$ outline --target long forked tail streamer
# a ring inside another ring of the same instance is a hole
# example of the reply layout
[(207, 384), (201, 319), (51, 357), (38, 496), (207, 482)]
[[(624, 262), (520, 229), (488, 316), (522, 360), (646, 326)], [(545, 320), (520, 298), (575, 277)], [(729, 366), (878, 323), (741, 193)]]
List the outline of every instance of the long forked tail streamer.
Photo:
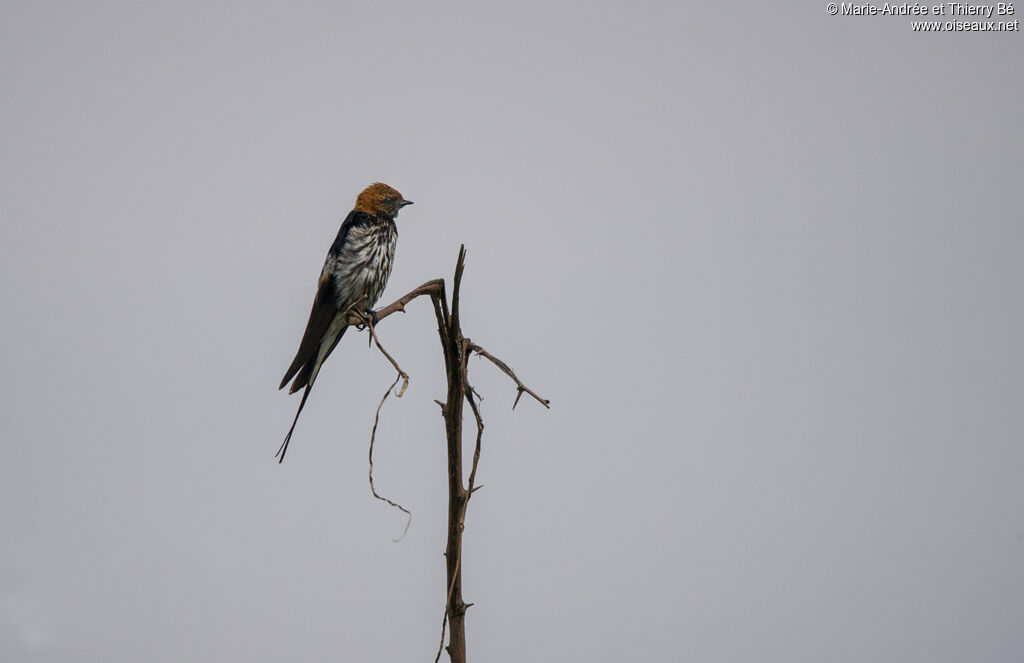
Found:
[(304, 391), (293, 422), (284, 440), (275, 457), (279, 457), (279, 464), (282, 463), (286, 453), (290, 439), (291, 438), (297, 422), (311, 389), (312, 385), (311, 383), (306, 386)]

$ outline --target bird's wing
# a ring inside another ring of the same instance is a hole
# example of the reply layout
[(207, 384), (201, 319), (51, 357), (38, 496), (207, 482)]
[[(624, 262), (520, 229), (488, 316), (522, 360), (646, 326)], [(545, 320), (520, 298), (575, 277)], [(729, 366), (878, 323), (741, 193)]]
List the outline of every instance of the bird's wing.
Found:
[[(279, 389), (284, 387), (306, 363), (315, 362), (320, 345), (331, 323), (338, 312), (336, 291), (333, 278), (337, 265), (337, 257), (348, 233), (354, 222), (354, 212), (350, 212), (342, 224), (329, 252), (319, 278), (317, 291), (306, 328), (301, 341), (299, 349), (280, 384)], [(293, 392), (303, 385), (296, 385)]]
[(307, 324), (299, 348), (280, 385), (279, 389), (284, 387), (301, 368), (309, 362), (314, 361), (323, 339), (331, 323), (338, 313), (333, 276), (333, 260), (329, 257), (319, 280), (317, 293), (315, 297)]

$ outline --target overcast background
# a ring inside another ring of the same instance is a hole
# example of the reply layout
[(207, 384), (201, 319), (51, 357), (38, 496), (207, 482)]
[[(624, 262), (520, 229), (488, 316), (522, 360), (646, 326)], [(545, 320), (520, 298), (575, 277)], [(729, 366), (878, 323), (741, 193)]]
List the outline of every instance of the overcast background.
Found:
[(400, 242), (385, 304), (429, 278), (449, 277), (461, 242), (468, 246), (462, 317), (465, 334), (510, 363), (553, 407), (524, 400), (513, 414), (514, 385), (479, 358), (470, 365), (487, 424), (477, 494), (469, 508), (463, 563), (469, 657), (483, 661), (1018, 661), (1024, 651), (1024, 335), (1021, 112), (1024, 45), (1020, 34), (914, 34), (908, 17), (830, 17), (823, 2), (684, 7), (685, 3), (146, 3), (4, 2), (0, 8), (0, 342), (0, 659), (7, 661), (428, 661), (437, 649), (444, 600), (445, 454), (437, 405), (445, 390), (435, 320), (425, 300), (380, 327), (382, 340), (413, 378), (406, 397), (385, 403), (375, 458), (377, 488), (415, 513), (407, 538), (396, 545), (405, 517), (370, 497), (366, 455), (374, 409), (394, 371), (360, 334), (349, 334), (321, 372), (283, 466), (273, 459), (299, 400), (275, 389), (300, 340), (325, 252), (360, 189), (381, 179), (417, 203), (399, 216)]

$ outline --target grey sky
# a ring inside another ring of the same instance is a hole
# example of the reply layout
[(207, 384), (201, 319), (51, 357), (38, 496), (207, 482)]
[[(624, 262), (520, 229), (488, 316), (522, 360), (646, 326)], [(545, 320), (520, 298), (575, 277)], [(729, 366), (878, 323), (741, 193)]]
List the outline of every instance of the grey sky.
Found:
[(282, 467), (273, 457), (298, 402), (275, 389), (298, 344), (326, 250), (360, 188), (381, 179), (417, 203), (399, 216), (400, 244), (385, 302), (430, 278), (450, 275), (460, 241), (468, 246), (463, 329), (554, 403), (550, 412), (526, 400), (512, 413), (513, 386), (480, 359), (470, 364), (488, 428), (466, 535), (464, 573), (469, 656), (488, 661), (1013, 661), (1024, 651), (1024, 428), (1021, 180), (1023, 176), (1021, 34), (914, 34), (908, 17), (829, 17), (823, 3), (689, 7), (668, 3), (278, 3), (4, 3), (0, 9), (0, 311), (0, 374), (0, 660), (16, 661), (430, 660), (437, 645), (444, 595), (445, 459), (437, 405), (444, 383), (432, 312), (422, 301), (380, 327), (382, 340), (413, 377), (406, 397), (385, 404), (375, 460), (377, 488), (415, 512), (407, 539), (394, 545), (404, 518), (370, 497), (365, 452), (375, 406), (394, 373), (353, 333), (324, 366)]

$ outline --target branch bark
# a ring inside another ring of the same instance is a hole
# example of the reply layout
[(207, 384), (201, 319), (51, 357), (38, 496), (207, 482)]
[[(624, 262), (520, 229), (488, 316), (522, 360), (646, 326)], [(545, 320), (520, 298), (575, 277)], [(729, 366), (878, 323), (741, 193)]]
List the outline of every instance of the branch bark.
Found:
[(451, 663), (463, 663), (466, 659), (466, 649), (464, 619), (466, 607), (462, 597), (461, 576), (461, 557), (465, 508), (468, 501), (468, 495), (462, 483), (462, 428), (466, 359), (459, 319), (459, 298), (464, 265), (465, 249), (462, 245), (457, 261), (453, 285), (451, 312), (447, 317), (447, 325), (439, 334), (442, 345), (445, 349), (448, 390), (444, 411), (447, 444), (449, 497), (448, 520), (448, 530), (445, 554), (447, 577), (449, 589), (445, 614), (450, 625), (448, 651)]
[[(445, 424), (448, 462), (448, 531), (445, 551), (447, 588), (441, 638), (435, 662), (439, 660), (444, 644), (446, 626), (449, 634), (447, 649), (451, 663), (466, 663), (465, 612), (472, 604), (465, 603), (462, 596), (462, 548), (467, 505), (473, 493), (481, 487), (475, 485), (484, 425), (477, 400), (479, 396), (468, 381), (467, 359), (474, 353), (487, 358), (515, 382), (517, 389), (516, 404), (523, 393), (528, 394), (546, 407), (550, 407), (549, 402), (524, 385), (507, 364), (463, 336), (460, 324), (460, 292), (465, 263), (466, 248), (461, 245), (455, 269), (450, 310), (446, 296), (444, 279), (437, 279), (426, 282), (389, 305), (375, 311), (372, 321), (356, 310), (349, 313), (351, 324), (365, 325), (378, 348), (398, 372), (398, 376), (381, 401), (381, 406), (401, 378), (404, 383), (395, 396), (400, 396), (408, 382), (408, 376), (380, 344), (375, 328), (383, 319), (399, 311), (404, 312), (407, 304), (418, 297), (426, 295), (431, 298), (437, 322), (448, 387), (445, 402), (438, 401)], [(476, 422), (477, 433), (467, 487), (463, 485), (462, 438), (463, 405), (468, 400)], [(378, 405), (370, 446), (370, 484), (373, 491), (372, 466), (372, 450), (380, 409)], [(403, 507), (377, 495), (374, 489), (374, 495), (405, 511)]]

